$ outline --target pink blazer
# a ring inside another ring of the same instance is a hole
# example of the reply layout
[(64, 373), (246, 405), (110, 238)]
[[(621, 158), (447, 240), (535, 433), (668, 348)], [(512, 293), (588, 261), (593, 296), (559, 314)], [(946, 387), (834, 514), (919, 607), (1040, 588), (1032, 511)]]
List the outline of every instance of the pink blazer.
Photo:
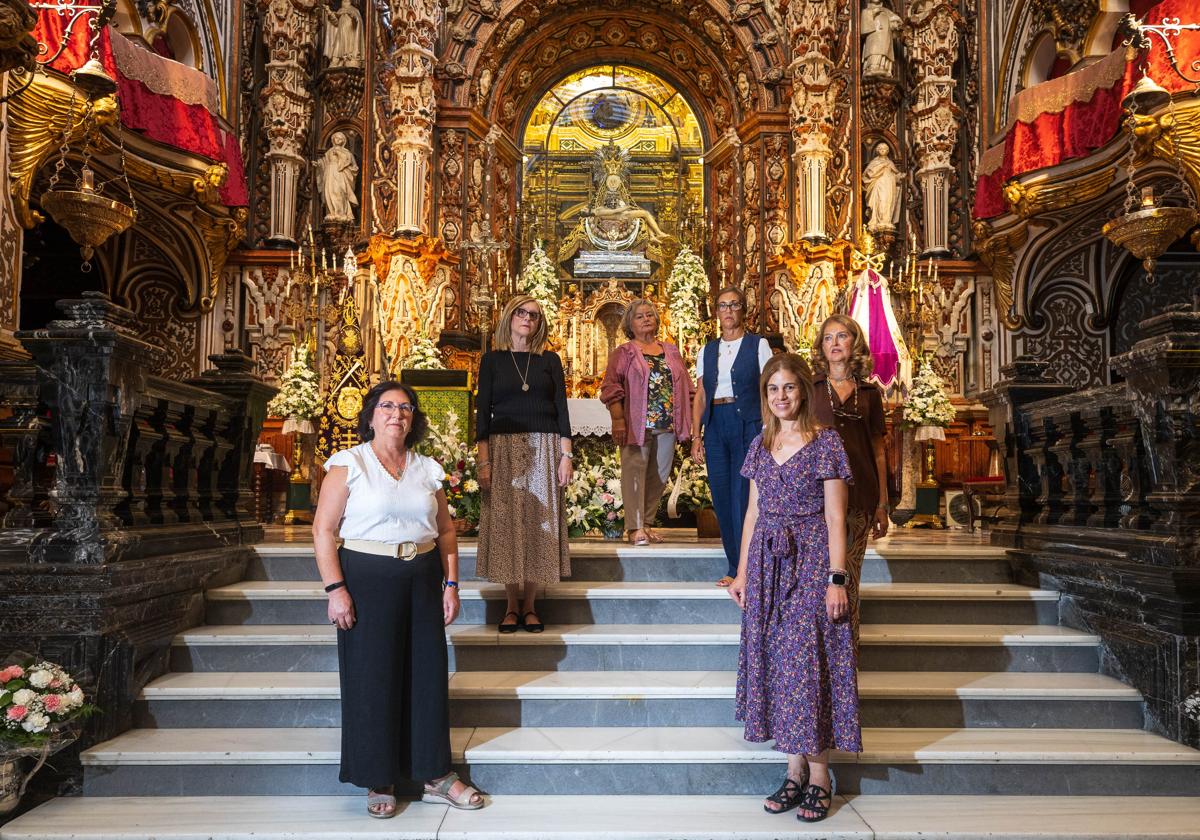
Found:
[[(649, 367), (641, 351), (632, 340), (616, 348), (610, 356), (599, 397), (606, 406), (618, 401), (623, 401), (629, 444), (643, 445), (645, 440), (647, 414)], [(670, 342), (662, 341), (666, 363), (671, 371), (673, 386), (673, 430), (679, 442), (691, 437), (691, 403), (693, 390), (690, 375), (676, 346)]]

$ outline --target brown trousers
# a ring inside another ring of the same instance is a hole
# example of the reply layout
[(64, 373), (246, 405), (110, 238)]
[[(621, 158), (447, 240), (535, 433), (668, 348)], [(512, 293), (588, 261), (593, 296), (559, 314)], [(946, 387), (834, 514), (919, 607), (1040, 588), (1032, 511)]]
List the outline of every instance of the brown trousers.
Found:
[(860, 578), (873, 518), (865, 512), (851, 509), (847, 515), (847, 537), (846, 558), (848, 578), (847, 592), (852, 629), (853, 642), (856, 654), (858, 654), (860, 630)]
[(643, 445), (624, 445), (620, 447), (621, 463), (621, 481), (626, 530), (631, 531), (641, 529), (652, 522), (656, 513), (669, 477), (674, 458), (675, 434), (670, 431), (655, 431), (647, 429)]

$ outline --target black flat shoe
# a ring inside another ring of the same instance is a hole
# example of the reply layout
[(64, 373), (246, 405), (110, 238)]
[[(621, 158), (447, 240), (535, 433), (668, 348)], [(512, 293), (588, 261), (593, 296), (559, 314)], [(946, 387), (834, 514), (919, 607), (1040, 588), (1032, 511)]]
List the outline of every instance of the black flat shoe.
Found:
[(544, 631), (544, 624), (540, 622), (529, 622), (528, 617), (532, 615), (536, 618), (537, 614), (533, 611), (527, 611), (521, 618), (521, 625), (524, 630), (531, 633), (540, 633)]
[[(522, 620), (520, 615), (514, 611), (510, 611), (505, 614), (498, 626), (498, 631), (503, 634), (508, 634), (515, 633), (522, 625)], [(516, 622), (509, 624), (503, 623), (509, 616), (513, 616), (517, 618)]]

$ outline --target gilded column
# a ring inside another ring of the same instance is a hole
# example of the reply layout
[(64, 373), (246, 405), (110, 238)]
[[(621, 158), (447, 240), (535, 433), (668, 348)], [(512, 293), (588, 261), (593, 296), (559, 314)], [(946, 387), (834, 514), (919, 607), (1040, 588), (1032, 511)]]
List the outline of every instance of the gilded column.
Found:
[(413, 237), (429, 232), (431, 215), (426, 208), (434, 122), (436, 117), (436, 99), (433, 86), (433, 73), (436, 56), (434, 51), (441, 12), (440, 4), (434, 0), (391, 0), (391, 53), (383, 63), (381, 73), (388, 99), (388, 116), (392, 147), (396, 160), (396, 233)]
[(794, 170), (797, 174), (797, 222), (801, 238), (819, 241), (829, 239), (827, 216), (828, 174), (833, 152), (831, 141), (835, 127), (835, 103), (837, 91), (834, 75), (835, 62), (832, 53), (837, 40), (835, 25), (838, 18), (837, 3), (832, 0), (802, 0), (789, 4), (787, 22), (791, 48), (792, 99), (790, 109), (790, 125), (794, 143)]
[(264, 5), (264, 26), (269, 52), (266, 68), (268, 80), (262, 92), (263, 124), (268, 140), (267, 158), (270, 166), (270, 199), (269, 240), (294, 245), (297, 241), (295, 230), (298, 187), (303, 172), (308, 166), (306, 150), (314, 104), (309, 89), (314, 46), (317, 38), (316, 0), (260, 0)]
[(906, 37), (910, 58), (917, 80), (911, 113), (918, 167), (917, 174), (923, 198), (923, 254), (949, 254), (949, 196), (955, 177), (953, 154), (957, 142), (961, 112), (954, 100), (956, 82), (952, 71), (959, 55), (960, 41), (965, 24), (955, 5), (947, 0), (916, 0), (910, 9)]

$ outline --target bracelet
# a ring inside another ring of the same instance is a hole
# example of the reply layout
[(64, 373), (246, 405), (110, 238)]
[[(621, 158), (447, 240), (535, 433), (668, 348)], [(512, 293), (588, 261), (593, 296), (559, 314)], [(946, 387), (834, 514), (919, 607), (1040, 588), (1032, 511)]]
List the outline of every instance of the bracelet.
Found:
[(344, 580), (332, 583), (324, 587), (324, 591), (327, 593), (330, 593), (338, 589), (347, 586)]
[(565, 452), (561, 454), (561, 458), (564, 458), (570, 461), (573, 461), (573, 452)]
[(486, 461), (482, 461), (484, 462), (477, 462), (476, 466), (479, 468), (489, 467), (490, 466), (490, 462)]
[(444, 583), (444, 587), (458, 589), (459, 585), (457, 581), (451, 580), (446, 580)]

